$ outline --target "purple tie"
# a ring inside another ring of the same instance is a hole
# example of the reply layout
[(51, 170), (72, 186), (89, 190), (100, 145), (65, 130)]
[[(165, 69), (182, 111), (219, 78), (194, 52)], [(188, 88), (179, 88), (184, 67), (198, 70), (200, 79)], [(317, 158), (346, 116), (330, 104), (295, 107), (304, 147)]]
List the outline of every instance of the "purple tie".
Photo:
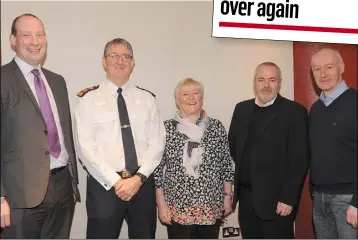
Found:
[(44, 119), (46, 123), (48, 135), (49, 145), (50, 143), (51, 155), (57, 159), (61, 151), (61, 145), (60, 147), (59, 137), (56, 125), (51, 107), (49, 100), (44, 83), (40, 75), (40, 73), (38, 69), (33, 69), (32, 72), (34, 74), (35, 78), (35, 86), (36, 92), (38, 99), (39, 105)]

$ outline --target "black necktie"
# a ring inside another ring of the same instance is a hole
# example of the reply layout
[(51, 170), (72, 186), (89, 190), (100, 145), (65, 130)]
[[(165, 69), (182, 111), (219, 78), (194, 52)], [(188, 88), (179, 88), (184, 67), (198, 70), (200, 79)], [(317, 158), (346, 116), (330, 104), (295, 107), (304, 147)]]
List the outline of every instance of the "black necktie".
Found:
[(126, 170), (132, 173), (133, 174), (138, 168), (137, 157), (132, 132), (125, 101), (121, 93), (122, 93), (122, 89), (120, 88), (117, 90), (118, 94), (117, 103), (121, 127), (122, 139), (124, 151), (125, 159)]

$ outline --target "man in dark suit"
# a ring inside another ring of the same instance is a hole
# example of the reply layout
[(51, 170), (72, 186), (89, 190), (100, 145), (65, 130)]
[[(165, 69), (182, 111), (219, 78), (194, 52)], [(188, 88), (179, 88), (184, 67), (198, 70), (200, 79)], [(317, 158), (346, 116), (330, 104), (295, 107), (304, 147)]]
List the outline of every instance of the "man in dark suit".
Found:
[(5, 238), (69, 238), (70, 229), (76, 201), (81, 201), (78, 189), (78, 175), (73, 141), (70, 112), (67, 88), (63, 77), (41, 67), (46, 55), (47, 47), (46, 35), (42, 21), (34, 15), (24, 13), (13, 21), (10, 38), (12, 49), (17, 53), (13, 61), (1, 67), (1, 224)]
[(281, 85), (281, 69), (273, 62), (264, 62), (255, 69), (254, 84), (255, 99), (248, 100), (237, 104), (233, 114), (229, 132), (230, 151), (235, 163), (235, 186), (233, 202), (234, 207), (239, 200), (239, 221), (243, 238), (294, 238), (293, 224), (297, 207), (308, 166), (308, 141), (307, 110), (299, 104), (282, 97), (279, 93)]

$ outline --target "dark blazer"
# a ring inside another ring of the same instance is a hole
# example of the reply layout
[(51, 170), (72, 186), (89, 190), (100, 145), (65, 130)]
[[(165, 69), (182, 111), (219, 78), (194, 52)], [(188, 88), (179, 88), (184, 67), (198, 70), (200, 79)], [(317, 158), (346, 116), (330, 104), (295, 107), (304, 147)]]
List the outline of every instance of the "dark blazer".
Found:
[[(250, 166), (251, 170), (251, 185), (254, 201), (254, 207), (259, 217), (263, 219), (272, 219), (276, 217), (277, 202), (281, 202), (295, 207), (298, 205), (302, 188), (309, 164), (308, 141), (308, 116), (306, 108), (295, 102), (278, 95), (272, 107), (271, 114), (268, 114), (262, 125), (256, 130), (255, 139), (252, 145)], [(231, 156), (235, 162), (235, 186), (233, 204), (235, 208), (239, 198), (238, 185), (240, 176), (239, 175), (241, 164), (243, 151), (248, 135), (248, 131), (255, 104), (255, 99), (251, 99), (237, 104), (234, 111), (229, 131), (229, 140)]]
[[(46, 125), (36, 100), (26, 80), (16, 62), (14, 60), (9, 63), (1, 67), (1, 196), (5, 196), (11, 208), (30, 208), (38, 206), (44, 198), (47, 190), (50, 168), (50, 150), (47, 133)], [(66, 149), (69, 155), (69, 168), (72, 178), (74, 194), (79, 202), (80, 196), (78, 188), (78, 176), (74, 145), (73, 140), (71, 119), (68, 95), (66, 84), (63, 77), (45, 69), (42, 70), (53, 93), (57, 106)]]

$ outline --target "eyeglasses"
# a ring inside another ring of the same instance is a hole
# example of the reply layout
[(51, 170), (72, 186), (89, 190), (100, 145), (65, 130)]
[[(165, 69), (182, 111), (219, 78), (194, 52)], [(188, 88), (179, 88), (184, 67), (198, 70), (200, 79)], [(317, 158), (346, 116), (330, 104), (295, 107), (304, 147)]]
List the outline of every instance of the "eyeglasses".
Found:
[(108, 57), (114, 60), (119, 60), (121, 57), (122, 61), (127, 62), (131, 61), (133, 58), (134, 57), (128, 54), (122, 54), (120, 55), (116, 53), (112, 53), (108, 54), (104, 57)]

